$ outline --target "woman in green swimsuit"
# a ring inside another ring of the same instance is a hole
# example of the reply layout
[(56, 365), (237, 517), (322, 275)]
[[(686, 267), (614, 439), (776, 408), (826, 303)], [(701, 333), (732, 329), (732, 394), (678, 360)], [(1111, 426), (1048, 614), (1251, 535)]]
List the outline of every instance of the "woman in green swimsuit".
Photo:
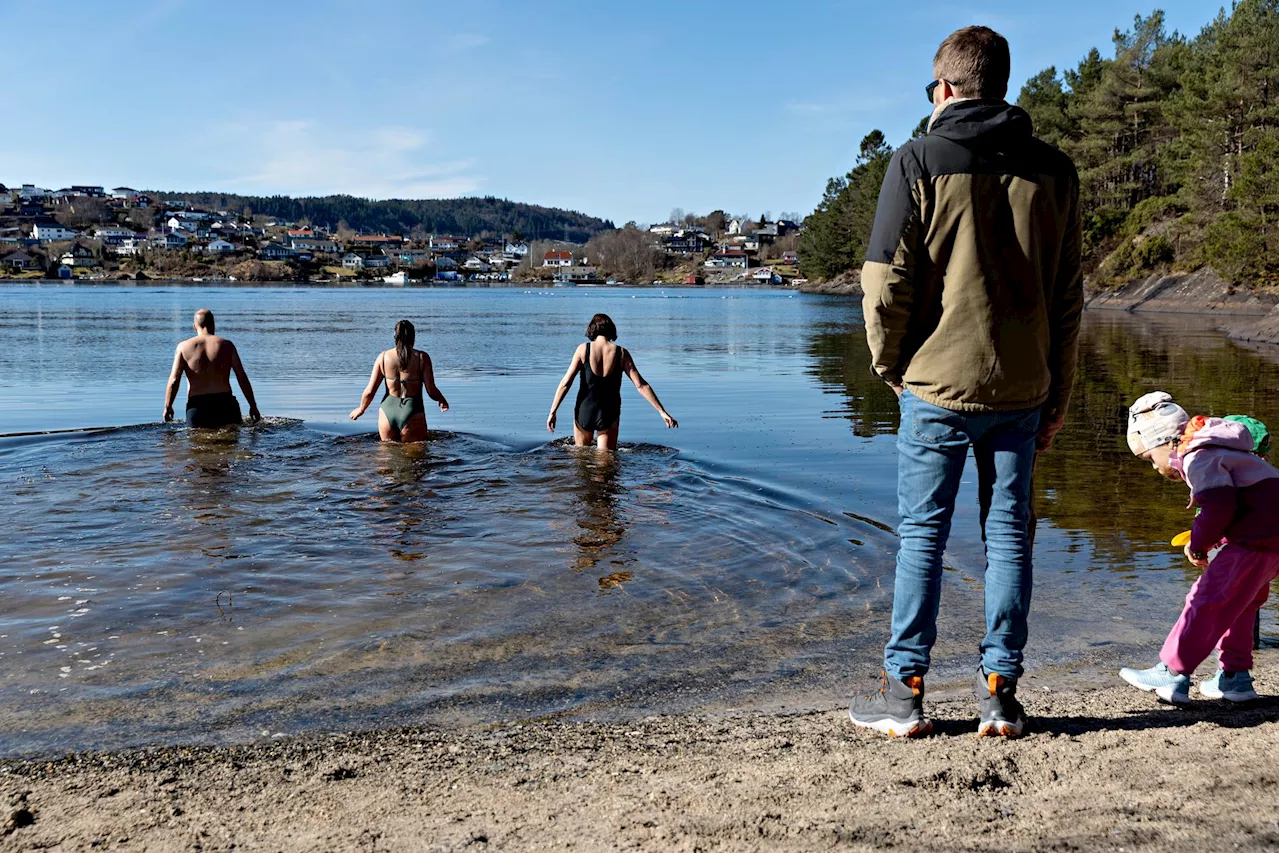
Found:
[(447, 400), (435, 384), (431, 360), (426, 352), (414, 349), (415, 331), (413, 324), (407, 320), (401, 320), (396, 324), (394, 333), (395, 347), (380, 354), (374, 364), (369, 382), (361, 397), (361, 405), (350, 413), (350, 418), (355, 421), (365, 412), (371, 403), (379, 385), (385, 380), (386, 389), (379, 411), (379, 433), (383, 441), (398, 441), (406, 443), (426, 441), (428, 432), (423, 397), (424, 393), (439, 405), (441, 412), (447, 412), (449, 408)]

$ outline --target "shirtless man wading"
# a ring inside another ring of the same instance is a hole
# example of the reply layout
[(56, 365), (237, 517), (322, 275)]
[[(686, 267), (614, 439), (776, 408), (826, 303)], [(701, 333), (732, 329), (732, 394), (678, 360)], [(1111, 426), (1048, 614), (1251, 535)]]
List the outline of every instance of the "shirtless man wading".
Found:
[(177, 347), (166, 390), (163, 418), (165, 422), (173, 421), (173, 407), (184, 373), (188, 382), (188, 397), (185, 414), (188, 426), (212, 428), (242, 423), (242, 417), (239, 405), (231, 390), (230, 375), (233, 370), (239, 385), (248, 402), (251, 421), (256, 422), (261, 418), (248, 377), (233, 343), (215, 334), (215, 317), (209, 309), (201, 309), (195, 312), (193, 326), (196, 336), (181, 342)]

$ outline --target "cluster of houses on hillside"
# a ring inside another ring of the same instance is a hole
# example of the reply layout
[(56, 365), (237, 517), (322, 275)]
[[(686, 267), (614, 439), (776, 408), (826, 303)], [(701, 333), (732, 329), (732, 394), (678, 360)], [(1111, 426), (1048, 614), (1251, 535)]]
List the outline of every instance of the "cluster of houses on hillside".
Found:
[[(132, 188), (79, 185), (52, 190), (26, 184), (12, 189), (0, 184), (0, 271), (7, 274), (51, 275), (64, 278), (138, 276), (145, 269), (164, 275), (226, 275), (243, 261), (260, 261), (287, 267), (248, 266), (244, 275), (262, 275), (377, 278), (394, 283), (415, 279), (491, 281), (508, 279), (516, 268), (564, 283), (599, 281), (596, 269), (577, 248), (559, 246), (533, 258), (527, 241), (488, 236), (361, 234), (311, 224), (280, 221), (223, 210), (206, 210), (174, 198), (154, 198)], [(667, 266), (690, 266), (743, 279), (779, 281), (775, 268), (759, 265), (775, 242), (800, 230), (797, 223), (786, 220), (756, 223), (734, 219), (714, 235), (695, 225), (656, 224), (649, 229), (654, 245), (668, 257)], [(794, 275), (795, 252), (782, 252), (781, 265), (786, 275)]]
[[(750, 269), (755, 259), (780, 238), (799, 231), (800, 225), (785, 219), (770, 223), (763, 223), (753, 228), (745, 228), (744, 220), (732, 219), (722, 237), (714, 238), (705, 229), (688, 225), (654, 225), (648, 230), (655, 238), (654, 245), (671, 255), (690, 256), (706, 256), (702, 266), (710, 270)], [(800, 263), (794, 252), (783, 252), (782, 263), (788, 265)]]
[[(401, 281), (410, 273), (445, 280), (497, 280), (507, 278), (513, 268), (529, 261), (530, 246), (524, 241), (439, 234), (416, 240), (393, 234), (339, 234), (329, 228), (247, 217), (226, 211), (202, 210), (180, 201), (156, 201), (126, 186), (109, 191), (97, 186), (75, 186), (54, 191), (27, 184), (12, 190), (0, 184), (0, 266), (9, 273), (37, 270), (70, 279), (133, 257), (140, 262), (152, 253), (183, 252), (206, 258), (252, 259), (337, 268), (356, 275), (402, 269)], [(595, 270), (568, 252), (547, 252), (542, 265), (564, 267), (561, 276), (589, 281)], [(64, 224), (75, 219), (59, 213), (73, 211), (76, 201), (93, 199), (110, 220), (78, 229)], [(153, 208), (149, 228), (131, 227), (140, 217), (114, 214), (117, 209)]]

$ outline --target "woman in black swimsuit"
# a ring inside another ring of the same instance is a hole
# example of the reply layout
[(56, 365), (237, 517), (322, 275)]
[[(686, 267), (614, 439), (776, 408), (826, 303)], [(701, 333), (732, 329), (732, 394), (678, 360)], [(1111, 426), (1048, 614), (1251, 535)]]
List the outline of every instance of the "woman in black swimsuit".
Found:
[(449, 407), (446, 399), (435, 385), (431, 359), (427, 353), (413, 348), (416, 333), (413, 324), (407, 320), (400, 320), (395, 327), (395, 347), (381, 353), (375, 361), (369, 382), (362, 395), (360, 406), (352, 411), (349, 416), (352, 420), (358, 419), (369, 407), (379, 385), (385, 380), (386, 388), (379, 410), (379, 432), (382, 441), (398, 441), (406, 443), (425, 441), (428, 435), (423, 393), (438, 403), (441, 412), (447, 412)]
[(639, 392), (660, 414), (668, 428), (677, 428), (678, 422), (666, 412), (652, 388), (641, 376), (629, 352), (615, 343), (617, 332), (613, 322), (606, 314), (595, 314), (585, 331), (588, 342), (577, 347), (570, 365), (556, 392), (547, 422), (547, 430), (554, 432), (557, 420), (557, 411), (577, 375), (581, 377), (574, 413), (574, 437), (576, 446), (588, 446), (594, 441), (600, 450), (613, 450), (617, 447), (620, 418), (622, 375), (627, 374)]

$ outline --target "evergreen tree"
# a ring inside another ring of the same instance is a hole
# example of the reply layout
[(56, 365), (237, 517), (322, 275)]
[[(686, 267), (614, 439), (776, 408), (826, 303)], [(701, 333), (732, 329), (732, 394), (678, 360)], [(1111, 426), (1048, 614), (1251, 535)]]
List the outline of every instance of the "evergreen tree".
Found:
[(1031, 78), (1022, 88), (1016, 103), (1029, 114), (1036, 137), (1061, 148), (1063, 141), (1073, 136), (1075, 128), (1067, 112), (1068, 96), (1054, 66), (1050, 66)]
[[(1165, 31), (1163, 12), (1135, 17), (1131, 30), (1114, 32), (1110, 59), (1094, 48), (1072, 69), (1046, 68), (1024, 84), (1017, 101), (1031, 116), (1036, 135), (1068, 152), (1079, 170), (1085, 229), (1086, 271), (1094, 285), (1129, 279), (1169, 266), (1186, 269), (1208, 264), (1232, 283), (1276, 285), (1280, 202), (1277, 195), (1280, 118), (1277, 111), (1277, 43), (1280, 39), (1279, 0), (1234, 0), (1230, 11), (1222, 10), (1192, 41)], [(879, 130), (864, 137), (855, 167), (846, 175), (829, 181), (821, 204), (806, 221), (804, 265), (807, 275), (829, 278), (863, 263), (879, 188), (891, 152)], [(911, 136), (924, 135), (924, 122)]]

